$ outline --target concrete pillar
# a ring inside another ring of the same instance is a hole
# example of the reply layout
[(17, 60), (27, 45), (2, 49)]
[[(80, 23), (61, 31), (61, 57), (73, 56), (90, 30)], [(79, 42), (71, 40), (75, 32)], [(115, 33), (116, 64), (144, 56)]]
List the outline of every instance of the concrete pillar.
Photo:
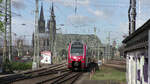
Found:
[(129, 54), (127, 52), (126, 63), (126, 76), (127, 84), (129, 84), (129, 62), (130, 58), (129, 60)]
[(131, 80), (132, 80), (131, 74), (132, 76), (131, 72), (133, 71), (131, 71), (132, 65), (131, 66), (132, 58), (130, 54), (129, 57), (129, 70), (128, 68), (129, 72), (128, 74), (129, 80), (128, 79), (129, 83), (127, 84), (132, 84)]
[(136, 84), (136, 67), (135, 54), (136, 53), (132, 52), (130, 54), (129, 67), (130, 65), (129, 70), (129, 79), (130, 83), (128, 84)]
[(141, 56), (140, 67), (141, 73), (140, 71), (141, 79), (141, 83), (144, 84), (144, 80), (143, 71), (144, 60), (144, 56)]
[(140, 66), (140, 60), (141, 62), (140, 57), (140, 51), (137, 51), (136, 54), (136, 84), (140, 84), (140, 71), (141, 73)]
[(140, 58), (137, 58), (137, 74), (136, 72), (137, 76), (137, 84), (140, 84), (140, 80), (139, 82), (140, 76)]
[(134, 57), (133, 52), (130, 57), (131, 57), (131, 65), (130, 69), (131, 73), (130, 71), (131, 75), (131, 84), (135, 84), (135, 63), (133, 59), (134, 59)]
[(133, 71), (132, 69), (133, 73), (133, 84), (136, 84), (136, 58), (134, 52), (133, 55), (134, 53), (133, 58), (133, 69), (132, 67)]

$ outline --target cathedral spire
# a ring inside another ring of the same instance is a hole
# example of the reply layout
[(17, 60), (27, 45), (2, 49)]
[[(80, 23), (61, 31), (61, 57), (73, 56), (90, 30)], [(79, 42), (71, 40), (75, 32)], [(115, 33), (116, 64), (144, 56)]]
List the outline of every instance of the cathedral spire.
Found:
[(51, 13), (51, 17), (55, 17), (54, 12), (53, 1), (52, 3)]
[(43, 3), (41, 3), (41, 8), (40, 15), (38, 23), (39, 31), (39, 33), (45, 33), (45, 23), (44, 16), (43, 7)]
[(49, 31), (49, 35), (50, 43), (48, 44), (52, 45), (50, 47), (51, 52), (54, 52), (54, 48), (56, 37), (56, 24), (54, 12), (54, 6), (52, 1), (52, 5), (50, 13), (51, 13), (50, 18), (48, 25), (50, 25), (48, 27)]
[(43, 3), (41, 3), (41, 7), (40, 16), (40, 20), (44, 20), (44, 16), (43, 7)]

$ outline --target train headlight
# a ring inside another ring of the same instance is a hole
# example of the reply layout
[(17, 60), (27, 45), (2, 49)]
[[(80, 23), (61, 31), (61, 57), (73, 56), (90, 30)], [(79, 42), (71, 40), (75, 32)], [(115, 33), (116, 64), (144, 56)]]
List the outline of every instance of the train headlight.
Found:
[(75, 59), (77, 59), (77, 57), (72, 57)]

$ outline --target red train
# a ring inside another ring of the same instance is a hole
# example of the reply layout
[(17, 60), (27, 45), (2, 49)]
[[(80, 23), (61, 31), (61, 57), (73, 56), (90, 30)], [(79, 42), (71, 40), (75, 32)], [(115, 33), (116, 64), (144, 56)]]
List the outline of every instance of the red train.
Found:
[(77, 41), (73, 41), (75, 42), (71, 42), (69, 45), (68, 50), (68, 68), (72, 70), (83, 70), (87, 69), (88, 65), (88, 61), (87, 48), (86, 44), (82, 43), (84, 42)]

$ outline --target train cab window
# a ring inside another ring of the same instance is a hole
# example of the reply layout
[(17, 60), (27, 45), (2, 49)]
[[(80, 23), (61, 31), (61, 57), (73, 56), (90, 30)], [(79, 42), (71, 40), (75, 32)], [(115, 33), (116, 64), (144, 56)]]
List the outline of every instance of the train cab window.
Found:
[(71, 54), (74, 56), (82, 56), (84, 51), (83, 48), (84, 50), (83, 45), (82, 43), (77, 41), (78, 42), (73, 42), (71, 46)]
[(83, 52), (83, 47), (72, 47), (71, 49), (71, 53), (77, 53), (82, 54)]

